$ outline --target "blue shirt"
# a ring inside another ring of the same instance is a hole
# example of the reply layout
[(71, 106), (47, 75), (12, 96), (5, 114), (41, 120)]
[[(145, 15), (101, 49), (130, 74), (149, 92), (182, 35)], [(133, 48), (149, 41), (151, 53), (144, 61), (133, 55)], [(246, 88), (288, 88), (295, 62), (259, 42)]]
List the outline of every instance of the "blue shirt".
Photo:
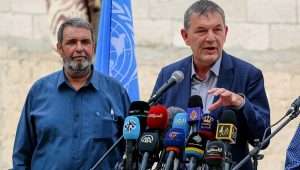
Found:
[[(91, 168), (103, 154), (113, 143), (116, 138), (123, 132), (121, 130), (122, 124), (117, 121), (123, 119), (129, 106), (129, 99), (125, 89), (118, 83), (112, 79), (94, 71), (93, 72), (87, 84), (78, 91), (74, 90), (67, 81), (63, 71), (58, 71), (39, 80), (34, 84), (30, 90), (21, 114), (18, 126), (14, 145), (13, 156), (13, 168), (16, 170), (26, 169), (37, 170), (72, 170), (78, 169), (85, 170)], [(120, 155), (115, 149), (103, 163), (101, 169), (111, 169)]]
[(299, 123), (298, 128), (287, 150), (286, 157), (285, 166), (285, 170), (299, 170), (300, 168), (300, 125)]

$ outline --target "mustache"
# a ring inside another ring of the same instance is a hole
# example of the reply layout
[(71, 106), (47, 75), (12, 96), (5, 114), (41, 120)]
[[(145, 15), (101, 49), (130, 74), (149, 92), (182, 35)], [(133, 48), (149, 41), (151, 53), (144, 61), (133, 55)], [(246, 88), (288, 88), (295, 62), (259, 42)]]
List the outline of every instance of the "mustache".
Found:
[(72, 60), (74, 60), (78, 58), (83, 58), (87, 60), (88, 58), (88, 56), (86, 55), (79, 55), (70, 57), (68, 57)]

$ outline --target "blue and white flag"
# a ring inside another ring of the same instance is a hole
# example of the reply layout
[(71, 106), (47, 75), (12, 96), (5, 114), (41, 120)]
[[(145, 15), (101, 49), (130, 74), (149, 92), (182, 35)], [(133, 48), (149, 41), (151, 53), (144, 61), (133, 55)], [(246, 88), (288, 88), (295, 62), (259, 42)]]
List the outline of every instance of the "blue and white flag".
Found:
[(101, 16), (99, 22), (99, 27), (97, 43), (96, 52), (96, 56), (95, 69), (103, 73), (112, 77), (120, 82), (126, 88), (131, 100), (132, 101), (139, 100), (139, 90), (138, 83), (136, 62), (135, 57), (135, 46), (133, 28), (133, 23), (131, 5), (131, 0), (102, 0), (101, 11)]

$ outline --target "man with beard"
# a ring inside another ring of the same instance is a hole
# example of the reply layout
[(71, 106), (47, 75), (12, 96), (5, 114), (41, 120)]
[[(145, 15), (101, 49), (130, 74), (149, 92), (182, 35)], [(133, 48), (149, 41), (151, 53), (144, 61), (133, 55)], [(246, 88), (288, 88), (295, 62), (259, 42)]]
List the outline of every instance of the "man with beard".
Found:
[[(95, 48), (95, 44), (92, 27), (88, 22), (78, 18), (74, 18), (66, 21), (61, 25), (58, 32), (58, 37), (57, 50), (63, 61), (63, 69), (42, 78), (33, 84), (30, 90), (21, 114), (18, 126), (14, 145), (13, 156), (13, 170), (23, 169), (40, 170), (44, 169), (51, 170), (66, 169), (64, 170), (79, 169), (88, 169), (92, 167), (103, 154), (114, 142), (121, 134), (122, 121), (129, 106), (129, 98), (125, 90), (118, 82), (95, 71), (92, 64)], [(101, 169), (111, 169), (120, 156), (119, 151), (115, 150), (101, 165)]]
[[(270, 113), (269, 106), (264, 86), (264, 81), (262, 73), (258, 68), (227, 53), (222, 49), (227, 36), (228, 28), (225, 22), (225, 17), (224, 10), (214, 2), (209, 0), (199, 0), (192, 4), (186, 11), (184, 17), (184, 27), (181, 31), (181, 35), (186, 44), (191, 48), (192, 55), (165, 67), (160, 72), (155, 86), (153, 92), (156, 92), (167, 80), (175, 70), (181, 70), (185, 76), (184, 80), (163, 94), (158, 102), (168, 106), (176, 106), (185, 109), (187, 108), (189, 97), (195, 95), (201, 96), (203, 103), (203, 111), (209, 113), (219, 119), (224, 110), (229, 108), (235, 111), (237, 119), (237, 137), (236, 144), (233, 144), (231, 149), (232, 159), (236, 164), (243, 159), (249, 152), (248, 144), (255, 145), (257, 140), (262, 140), (265, 131), (270, 125)], [(250, 161), (247, 161), (241, 169), (246, 170), (254, 169)]]

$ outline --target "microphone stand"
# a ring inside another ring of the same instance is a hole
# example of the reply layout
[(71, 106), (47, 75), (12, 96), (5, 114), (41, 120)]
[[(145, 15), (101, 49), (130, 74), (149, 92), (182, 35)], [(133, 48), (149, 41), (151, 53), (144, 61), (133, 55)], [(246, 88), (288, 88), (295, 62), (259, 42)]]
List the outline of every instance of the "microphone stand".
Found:
[[(253, 159), (253, 162), (254, 170), (257, 170), (258, 164), (258, 160), (260, 160), (264, 158), (264, 155), (262, 154), (257, 154), (255, 155), (254, 155), (252, 159)], [(257, 146), (258, 146), (259, 142), (260, 144), (259, 139), (255, 139), (254, 142), (254, 147)]]
[[(272, 137), (273, 137), (284, 127), (292, 120), (298, 116), (300, 112), (298, 111), (300, 110), (295, 110), (297, 111), (292, 112), (288, 119), (286, 120), (276, 129), (265, 139), (252, 149), (246, 157), (236, 165), (234, 166), (232, 170), (236, 170), (240, 169), (242, 165), (246, 163), (252, 156), (255, 159), (259, 160), (260, 157), (261, 159), (261, 155), (259, 155), (260, 150), (267, 144)], [(257, 167), (257, 163), (256, 161), (256, 165)]]
[(117, 145), (121, 142), (124, 137), (123, 135), (118, 139), (117, 140), (107, 151), (106, 151), (100, 159), (96, 162), (92, 168), (89, 169), (91, 170), (95, 170), (97, 167), (98, 166), (102, 163), (105, 158), (110, 154), (113, 149), (117, 147)]

